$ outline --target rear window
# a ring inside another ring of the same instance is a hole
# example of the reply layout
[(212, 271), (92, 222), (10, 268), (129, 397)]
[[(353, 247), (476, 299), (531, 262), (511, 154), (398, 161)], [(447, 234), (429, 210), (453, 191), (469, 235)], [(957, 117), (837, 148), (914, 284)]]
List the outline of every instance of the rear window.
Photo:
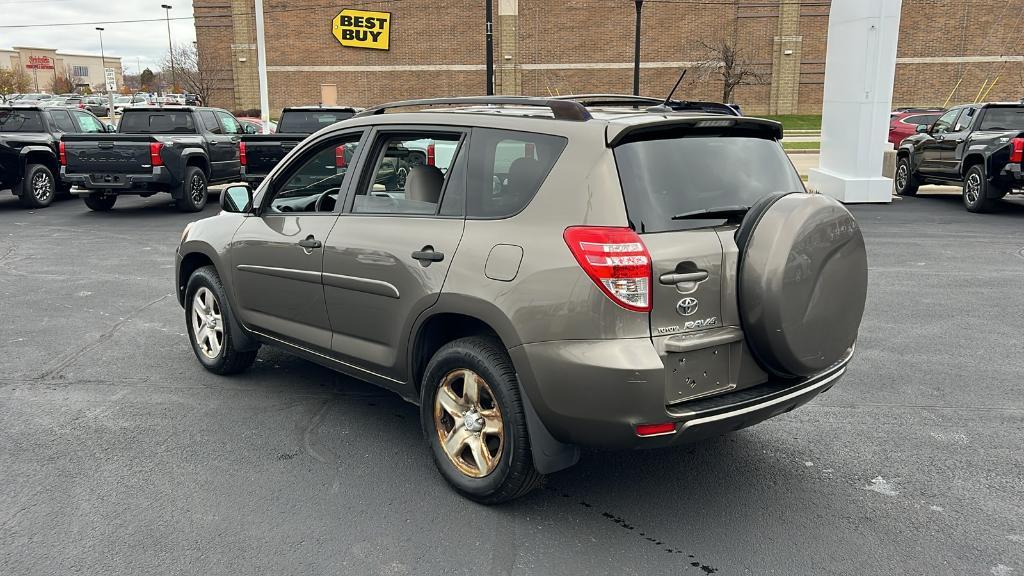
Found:
[(1024, 108), (1020, 107), (994, 107), (986, 110), (984, 117), (978, 130), (1024, 130)]
[(0, 132), (43, 132), (43, 124), (41, 113), (37, 111), (9, 110), (0, 110)]
[(805, 191), (800, 178), (779, 144), (772, 140), (739, 136), (672, 136), (670, 137), (630, 142), (616, 147), (614, 151), (630, 224), (638, 233), (650, 233), (688, 229), (722, 223), (722, 217), (692, 220), (671, 220), (674, 215), (709, 209), (736, 206), (751, 206), (765, 196), (780, 192)]
[(191, 111), (160, 111), (158, 112), (126, 112), (122, 118), (119, 127), (120, 133), (143, 134), (196, 133)]
[(278, 127), (278, 131), (284, 133), (312, 133), (332, 124), (352, 117), (355, 113), (346, 111), (326, 111), (311, 110), (307, 111), (288, 111), (283, 114)]

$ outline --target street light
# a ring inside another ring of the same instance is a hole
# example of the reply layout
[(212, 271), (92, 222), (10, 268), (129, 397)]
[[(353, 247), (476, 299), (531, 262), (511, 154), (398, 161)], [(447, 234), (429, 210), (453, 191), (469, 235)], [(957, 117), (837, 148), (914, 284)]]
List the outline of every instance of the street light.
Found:
[(173, 7), (168, 4), (162, 4), (161, 8), (165, 9), (169, 51), (169, 56), (172, 75), (172, 90), (176, 90), (176, 75), (174, 61), (172, 40), (171, 39), (171, 33), (169, 21), (169, 11)]
[(102, 37), (103, 27), (96, 27), (95, 29), (99, 32), (99, 36), (101, 51), (101, 67), (104, 77), (104, 84), (107, 89), (108, 101), (108, 115), (113, 122), (114, 114), (113, 95), (107, 83), (105, 54)]
[(635, 27), (634, 58), (633, 91), (633, 95), (639, 96), (640, 70), (640, 42), (641, 20), (641, 15), (643, 0), (634, 0), (636, 16)]

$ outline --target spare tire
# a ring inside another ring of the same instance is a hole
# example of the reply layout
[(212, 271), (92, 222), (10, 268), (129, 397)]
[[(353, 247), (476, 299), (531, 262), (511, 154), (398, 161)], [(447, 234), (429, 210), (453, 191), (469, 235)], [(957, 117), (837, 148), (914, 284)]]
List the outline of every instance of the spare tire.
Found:
[(736, 234), (739, 249), (738, 296), (740, 319), (750, 351), (766, 371), (781, 378), (808, 377), (823, 371), (847, 355), (856, 340), (865, 305), (867, 288), (867, 257), (862, 233), (851, 213), (838, 201), (820, 194), (791, 193), (769, 196), (750, 209)]

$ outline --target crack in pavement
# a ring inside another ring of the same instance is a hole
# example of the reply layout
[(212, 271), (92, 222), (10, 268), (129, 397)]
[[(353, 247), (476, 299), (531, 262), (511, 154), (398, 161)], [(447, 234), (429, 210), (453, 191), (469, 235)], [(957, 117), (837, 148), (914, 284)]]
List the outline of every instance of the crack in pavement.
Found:
[(135, 316), (172, 296), (173, 295), (169, 293), (147, 303), (132, 311), (123, 318), (115, 323), (91, 342), (84, 344), (51, 367), (46, 369), (34, 378), (35, 381), (48, 380), (76, 361), (85, 354), (113, 337), (120, 328), (132, 320)]

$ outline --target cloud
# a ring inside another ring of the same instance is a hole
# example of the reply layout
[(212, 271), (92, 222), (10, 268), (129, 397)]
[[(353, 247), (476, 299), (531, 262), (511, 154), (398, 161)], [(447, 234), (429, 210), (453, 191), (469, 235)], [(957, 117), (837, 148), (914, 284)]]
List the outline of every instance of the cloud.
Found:
[[(34, 28), (0, 28), (0, 48), (19, 46), (54, 48), (66, 53), (100, 54), (99, 32), (95, 30), (96, 25), (103, 27), (103, 49), (108, 56), (120, 56), (126, 73), (135, 73), (138, 67), (158, 69), (167, 52), (167, 23), (159, 22), (54, 26)], [(192, 0), (0, 0), (0, 12), (3, 25), (46, 24), (93, 22), (161, 18), (166, 14), (160, 5), (165, 2), (173, 6), (170, 12), (171, 17), (192, 17)], [(195, 29), (193, 19), (170, 21), (172, 39), (175, 44), (195, 41)]]

